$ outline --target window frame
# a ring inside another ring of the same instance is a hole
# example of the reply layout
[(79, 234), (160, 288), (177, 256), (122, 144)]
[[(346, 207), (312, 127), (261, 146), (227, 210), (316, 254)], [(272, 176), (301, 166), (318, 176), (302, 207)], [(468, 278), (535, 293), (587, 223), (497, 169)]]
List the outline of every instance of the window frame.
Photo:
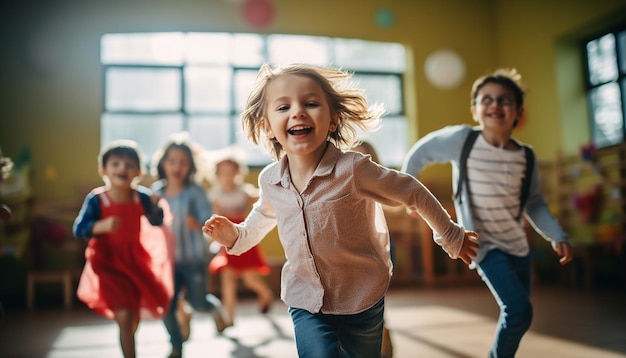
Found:
[[(589, 127), (591, 137), (590, 141), (599, 148), (609, 148), (626, 142), (626, 39), (623, 44), (620, 41), (620, 35), (626, 37), (626, 22), (588, 37), (582, 41), (581, 46), (583, 57), (583, 63), (585, 79), (585, 93), (588, 105)], [(620, 93), (619, 97), (621, 101), (622, 126), (621, 141), (609, 144), (602, 144), (597, 142), (596, 133), (597, 129), (594, 104), (592, 99), (593, 93), (601, 87), (611, 83), (615, 83)], [(586, 45), (592, 41), (598, 40), (609, 34), (613, 35), (615, 39), (615, 58), (617, 69), (617, 79), (600, 82), (596, 84), (592, 83), (592, 72), (589, 65), (590, 57)]]
[[(191, 122), (194, 116), (218, 116), (223, 117), (228, 121), (230, 145), (236, 145), (241, 143), (238, 138), (237, 131), (242, 127), (238, 120), (241, 112), (238, 107), (235, 80), (242, 71), (258, 73), (259, 67), (238, 65), (232, 60), (225, 64), (197, 63), (188, 61), (183, 57), (182, 64), (173, 64), (111, 63), (104, 63), (101, 59), (102, 71), (102, 102), (101, 129), (103, 119), (108, 115), (181, 115), (181, 131), (189, 131)], [(180, 107), (176, 110), (143, 110), (113, 109), (107, 108), (107, 74), (110, 70), (118, 68), (142, 69), (146, 68), (163, 69), (174, 69), (179, 72), (180, 82)], [(230, 100), (229, 111), (225, 112), (205, 111), (189, 111), (186, 104), (187, 96), (185, 69), (191, 67), (226, 67), (230, 68), (231, 83), (229, 96)], [(403, 71), (379, 71), (344, 68), (354, 74), (354, 77), (365, 76), (392, 76), (398, 79), (399, 93), (398, 110), (389, 112), (384, 117), (393, 120), (404, 120), (408, 129), (408, 119), (406, 112), (405, 78), (407, 71), (405, 58), (405, 65)], [(262, 62), (269, 62), (271, 56), (268, 52), (269, 37), (280, 34), (256, 34), (262, 39)], [(355, 39), (302, 35), (297, 35), (323, 39), (331, 45), (334, 40), (353, 40)], [(258, 168), (265, 166), (272, 161), (267, 154), (267, 162), (251, 163), (249, 167)], [(329, 48), (329, 54), (333, 63), (335, 50)], [(398, 162), (388, 166), (400, 166), (402, 158), (397, 158)], [(139, 34), (157, 34), (149, 32), (143, 33), (128, 33), (128, 35)], [(185, 36), (193, 32), (175, 32)], [(379, 147), (378, 152), (384, 148), (381, 144), (372, 143)], [(241, 33), (229, 32), (219, 32), (234, 35)], [(107, 35), (124, 35), (124, 33), (112, 33)], [(377, 41), (364, 41), (374, 43), (381, 43)], [(406, 146), (410, 145), (406, 137)], [(99, 140), (103, 141), (103, 133)], [(362, 139), (370, 140), (366, 136)], [(341, 63), (336, 65), (341, 68)], [(264, 148), (259, 149), (265, 152)], [(388, 42), (390, 44), (400, 44)]]

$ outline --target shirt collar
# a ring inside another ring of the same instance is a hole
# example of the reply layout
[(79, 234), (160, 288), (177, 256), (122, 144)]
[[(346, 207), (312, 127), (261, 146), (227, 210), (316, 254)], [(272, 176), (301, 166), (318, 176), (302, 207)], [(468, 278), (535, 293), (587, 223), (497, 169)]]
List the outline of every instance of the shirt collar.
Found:
[[(317, 177), (326, 176), (330, 174), (334, 169), (341, 152), (333, 143), (327, 141), (327, 147), (312, 177), (312, 178)], [(274, 185), (279, 184), (285, 188), (289, 187), (291, 181), (289, 172), (287, 155), (285, 155), (280, 161), (273, 164), (281, 166), (278, 170), (274, 170), (270, 179), (269, 182)]]

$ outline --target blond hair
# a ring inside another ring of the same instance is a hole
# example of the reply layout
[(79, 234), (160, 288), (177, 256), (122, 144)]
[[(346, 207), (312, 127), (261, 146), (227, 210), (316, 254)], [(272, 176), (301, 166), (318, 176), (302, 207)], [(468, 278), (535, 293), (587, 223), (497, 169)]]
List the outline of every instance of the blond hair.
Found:
[(245, 159), (245, 154), (242, 149), (236, 146), (230, 146), (218, 150), (205, 152), (207, 157), (210, 158), (209, 163), (209, 167), (210, 167), (208, 179), (213, 184), (217, 184), (217, 173), (219, 169), (219, 165), (223, 163), (230, 163), (237, 167), (239, 174), (236, 180), (237, 184), (241, 184), (244, 178), (248, 175), (249, 169)]
[(357, 127), (369, 132), (376, 129), (380, 124), (381, 117), (386, 113), (382, 105), (369, 106), (364, 95), (364, 90), (355, 87), (351, 80), (352, 74), (337, 68), (324, 67), (302, 64), (294, 64), (273, 68), (265, 63), (260, 69), (241, 117), (244, 131), (249, 139), (257, 145), (261, 144), (265, 146), (272, 158), (278, 160), (284, 155), (284, 149), (280, 143), (265, 136), (262, 127), (262, 118), (266, 117), (266, 92), (268, 84), (280, 76), (289, 74), (308, 77), (318, 83), (325, 94), (331, 110), (331, 115), (338, 115), (337, 129), (329, 134), (329, 140), (342, 149), (350, 149), (357, 141)]

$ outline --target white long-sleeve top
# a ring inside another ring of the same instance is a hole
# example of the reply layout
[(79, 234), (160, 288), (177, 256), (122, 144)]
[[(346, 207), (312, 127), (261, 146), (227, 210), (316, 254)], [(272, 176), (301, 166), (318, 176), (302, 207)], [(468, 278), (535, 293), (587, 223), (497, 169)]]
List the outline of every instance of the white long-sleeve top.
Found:
[(304, 309), (313, 313), (322, 312), (328, 314), (355, 314), (370, 308), (384, 296), (390, 280), (392, 269), (389, 251), (389, 234), (380, 203), (389, 206), (405, 205), (422, 216), (433, 230), (436, 240), (453, 259), (458, 256), (464, 237), (464, 229), (452, 221), (449, 215), (427, 188), (412, 176), (378, 165), (362, 154), (354, 152), (342, 152), (329, 142), (327, 149), (308, 184), (301, 193), (292, 185), (286, 157), (265, 167), (259, 177), (260, 197), (245, 221), (237, 226), (239, 233), (237, 240), (228, 253), (239, 254), (256, 245), (277, 225), (280, 239), (286, 255), (286, 261), (282, 270), (281, 297), (288, 306)]

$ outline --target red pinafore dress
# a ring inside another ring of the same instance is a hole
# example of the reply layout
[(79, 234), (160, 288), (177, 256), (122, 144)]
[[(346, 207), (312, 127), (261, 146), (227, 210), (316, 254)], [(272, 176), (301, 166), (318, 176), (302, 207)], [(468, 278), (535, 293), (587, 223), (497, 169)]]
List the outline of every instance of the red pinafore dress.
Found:
[(139, 314), (141, 319), (155, 319), (163, 317), (168, 311), (173, 295), (173, 236), (167, 229), (166, 220), (172, 219), (164, 199), (159, 204), (164, 210), (164, 223), (160, 226), (153, 226), (144, 215), (144, 208), (140, 201), (139, 192), (134, 192), (133, 200), (122, 203), (113, 203), (105, 191), (99, 188), (98, 193), (102, 218), (116, 216), (120, 218), (120, 225), (115, 232), (100, 235), (90, 240), (85, 252), (86, 263), (81, 275), (77, 292), (79, 299), (95, 312), (109, 319), (113, 319), (115, 309), (131, 309)]

